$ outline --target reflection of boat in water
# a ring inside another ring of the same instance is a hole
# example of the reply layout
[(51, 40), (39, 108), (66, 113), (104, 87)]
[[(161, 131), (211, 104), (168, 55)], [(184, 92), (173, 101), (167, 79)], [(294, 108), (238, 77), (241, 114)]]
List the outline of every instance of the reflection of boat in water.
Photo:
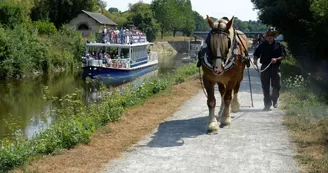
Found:
[(154, 70), (158, 68), (158, 60), (157, 53), (148, 52), (148, 47), (154, 43), (145, 42), (126, 44), (97, 43), (86, 43), (86, 57), (83, 57), (83, 79), (89, 77), (92, 79), (96, 79), (107, 85), (116, 85), (127, 82), (131, 81), (137, 77), (147, 73)]
[(84, 83), (82, 92), (84, 99), (86, 103), (90, 103), (97, 100), (103, 96), (101, 95), (105, 94), (101, 92), (108, 92), (109, 94), (113, 92), (115, 90), (120, 92), (124, 92), (124, 90), (132, 86), (134, 88), (135, 88), (141, 85), (146, 79), (156, 76), (158, 76), (158, 70), (154, 70), (154, 71), (149, 72), (142, 75), (137, 78), (132, 80), (132, 81), (125, 83), (121, 83), (117, 85), (110, 84), (105, 86), (107, 89), (103, 91), (100, 91), (100, 87), (101, 85), (100, 83), (96, 81), (92, 81), (85, 83)]

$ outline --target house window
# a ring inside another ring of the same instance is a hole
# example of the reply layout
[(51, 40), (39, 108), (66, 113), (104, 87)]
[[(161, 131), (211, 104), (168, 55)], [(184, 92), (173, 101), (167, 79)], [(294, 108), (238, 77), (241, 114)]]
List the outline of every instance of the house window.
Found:
[(90, 29), (88, 25), (84, 23), (80, 24), (79, 23), (78, 30), (89, 30)]

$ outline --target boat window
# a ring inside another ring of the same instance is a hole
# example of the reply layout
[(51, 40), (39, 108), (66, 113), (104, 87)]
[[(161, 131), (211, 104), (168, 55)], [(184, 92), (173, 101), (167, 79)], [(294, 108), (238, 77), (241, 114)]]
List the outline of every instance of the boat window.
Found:
[(129, 49), (127, 48), (122, 48), (121, 51), (121, 55), (120, 55), (122, 59), (125, 58), (129, 58)]

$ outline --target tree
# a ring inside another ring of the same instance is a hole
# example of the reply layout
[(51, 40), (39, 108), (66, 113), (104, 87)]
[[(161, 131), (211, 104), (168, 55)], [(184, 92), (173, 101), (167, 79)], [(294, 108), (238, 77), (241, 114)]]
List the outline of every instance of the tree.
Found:
[(172, 22), (175, 16), (174, 17), (174, 12), (175, 8), (174, 5), (173, 0), (153, 0), (151, 4), (151, 7), (155, 18), (158, 22), (160, 26), (161, 38), (163, 38), (164, 34), (164, 32), (169, 31), (172, 29)]
[(169, 2), (171, 7), (171, 11), (170, 15), (175, 16), (171, 19), (170, 23), (173, 36), (174, 38), (175, 36), (177, 31), (181, 31), (185, 26), (186, 17), (185, 16), (184, 11), (185, 13), (184, 5), (185, 5), (183, 1), (175, 0), (171, 0), (167, 2)]
[(146, 34), (148, 40), (153, 41), (157, 38), (156, 37), (158, 30), (159, 26), (154, 18), (151, 8), (151, 6), (142, 2), (139, 2), (134, 4), (129, 8), (128, 13), (127, 21), (133, 21), (133, 22), (135, 26)]
[(103, 11), (105, 12), (103, 14), (107, 17), (113, 21), (117, 24), (118, 24), (118, 27), (120, 27), (124, 26), (127, 22), (128, 13), (127, 12), (123, 13), (119, 12), (113, 12), (111, 13), (107, 11)]
[(15, 25), (20, 24), (27, 20), (28, 9), (24, 8), (24, 6), (18, 3), (14, 3), (9, 1), (10, 0), (0, 1), (0, 23), (3, 25), (12, 29)]
[(196, 27), (196, 23), (193, 17), (193, 13), (192, 6), (190, 0), (185, 0), (182, 4), (184, 5), (181, 5), (184, 18), (184, 24), (182, 30), (185, 36), (190, 36), (195, 29)]
[(202, 17), (197, 11), (193, 11), (193, 15), (195, 23), (195, 30), (202, 31), (208, 30), (211, 28), (208, 25), (208, 24), (205, 19), (205, 18)]
[(316, 1), (302, 1), (294, 0), (290, 1), (280, 0), (252, 0), (258, 10), (259, 8), (259, 18), (263, 23), (274, 26), (283, 33), (286, 40), (288, 39), (289, 47), (293, 53), (298, 54), (302, 54), (306, 53), (299, 50), (305, 50), (313, 52), (311, 44), (315, 43), (313, 39), (315, 38), (320, 38), (320, 36), (315, 33), (315, 29), (316, 25), (315, 21), (316, 21), (313, 17), (313, 11), (311, 11), (311, 3)]
[(99, 9), (100, 12), (103, 13), (104, 13), (105, 9), (107, 5), (107, 3), (106, 2), (101, 0), (97, 0), (97, 5)]
[(118, 8), (112, 7), (107, 10), (111, 13), (117, 12), (120, 12)]

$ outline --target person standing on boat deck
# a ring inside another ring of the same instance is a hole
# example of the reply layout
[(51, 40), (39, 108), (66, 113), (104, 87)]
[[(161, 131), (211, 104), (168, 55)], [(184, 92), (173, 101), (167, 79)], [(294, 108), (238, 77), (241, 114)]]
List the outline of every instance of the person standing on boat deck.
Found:
[(101, 37), (102, 43), (105, 43), (105, 35), (106, 37), (104, 30), (103, 30), (101, 34)]
[(112, 43), (112, 31), (110, 29), (108, 32), (108, 42), (111, 43)]
[[(281, 82), (280, 65), (282, 60), (285, 59), (286, 53), (284, 46), (279, 42), (274, 39), (277, 33), (273, 27), (270, 27), (266, 33), (266, 40), (259, 45), (256, 49), (254, 53), (254, 63), (257, 67), (257, 61), (260, 57), (261, 69), (265, 71), (261, 73), (261, 80), (264, 98), (264, 110), (269, 111), (272, 104), (274, 108), (278, 108), (278, 103), (279, 93), (281, 86)], [(270, 79), (271, 81), (272, 90), (272, 94), (270, 97)], [(267, 67), (269, 67), (265, 70), (264, 69)]]
[(123, 39), (124, 41), (124, 31), (122, 27), (120, 31), (121, 44), (125, 43), (124, 42)]

